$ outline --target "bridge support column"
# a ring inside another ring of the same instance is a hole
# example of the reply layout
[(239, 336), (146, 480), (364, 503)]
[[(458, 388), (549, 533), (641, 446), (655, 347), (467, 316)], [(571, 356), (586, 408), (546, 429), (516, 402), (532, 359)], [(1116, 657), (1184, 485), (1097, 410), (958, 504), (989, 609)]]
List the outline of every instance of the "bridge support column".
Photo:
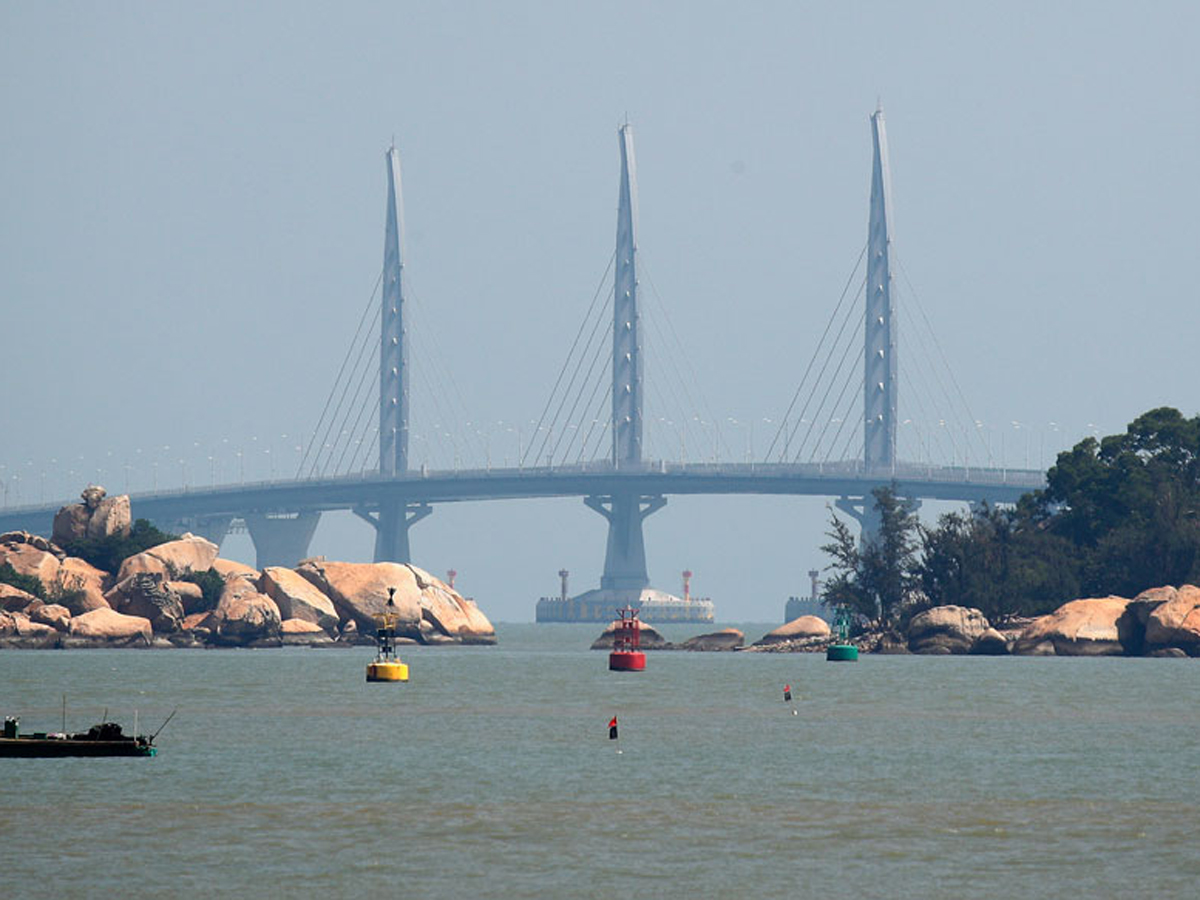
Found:
[(381, 503), (377, 513), (373, 515), (365, 509), (355, 508), (353, 512), (376, 529), (374, 562), (412, 563), (408, 532), (412, 525), (430, 515), (433, 510), (428, 503), (410, 505), (404, 500), (392, 500)]
[(584, 498), (585, 505), (607, 518), (609, 524), (605, 564), (601, 582), (601, 589), (641, 589), (649, 586), (642, 523), (646, 517), (666, 505), (666, 498), (662, 495), (645, 497), (635, 494), (615, 494), (608, 497), (589, 496)]
[[(860, 525), (860, 547), (864, 547), (875, 540), (881, 530), (881, 517), (875, 503), (874, 496), (864, 497), (842, 497), (835, 501), (836, 508), (853, 518)], [(914, 511), (920, 508), (922, 502), (916, 498), (910, 498)]]
[(201, 516), (199, 517), (185, 517), (166, 524), (166, 530), (175, 533), (190, 532), (214, 543), (220, 546), (230, 529), (233, 520), (232, 516)]
[(256, 566), (260, 569), (266, 566), (293, 566), (309, 555), (308, 548), (319, 521), (320, 511), (303, 511), (295, 514), (271, 514), (259, 513), (247, 514), (244, 518), (256, 551)]

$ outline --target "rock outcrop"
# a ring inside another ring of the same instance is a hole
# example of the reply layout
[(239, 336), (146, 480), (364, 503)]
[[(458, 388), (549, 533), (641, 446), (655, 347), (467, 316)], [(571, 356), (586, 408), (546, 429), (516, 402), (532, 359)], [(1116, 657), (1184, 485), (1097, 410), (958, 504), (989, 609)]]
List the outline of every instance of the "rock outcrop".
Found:
[(136, 572), (118, 583), (105, 595), (109, 605), (124, 615), (141, 617), (149, 621), (154, 632), (168, 634), (178, 630), (185, 616), (185, 609), (180, 595), (170, 588), (165, 576), (158, 572)]
[(281, 637), (284, 645), (291, 645), (312, 646), (332, 643), (332, 639), (324, 629), (312, 622), (303, 619), (289, 618), (283, 621), (281, 625)]
[[(640, 649), (645, 650), (664, 649), (670, 646), (661, 633), (650, 624), (639, 622), (639, 641)], [(595, 650), (612, 649), (614, 644), (615, 632), (620, 620), (615, 620), (606, 627), (604, 631), (592, 644), (590, 649)]]
[(735, 628), (727, 628), (713, 632), (694, 636), (685, 640), (679, 645), (680, 649), (695, 651), (730, 651), (737, 650), (743, 647), (745, 638), (743, 632)]
[(388, 599), (388, 588), (394, 588), (394, 612), (397, 617), (396, 634), (425, 643), (495, 643), (494, 628), (473, 601), (464, 598), (438, 579), (415, 566), (384, 562), (369, 564), (333, 562), (318, 558), (303, 561), (295, 571), (332, 601), (342, 623), (343, 633), (347, 622), (354, 621), (358, 633), (373, 634), (378, 624), (376, 617), (384, 612)]
[(36, 596), (6, 583), (0, 583), (0, 610), (5, 612), (22, 611), (38, 599)]
[(213, 640), (228, 647), (279, 640), (281, 626), (281, 618), (278, 608), (270, 598), (259, 592), (253, 582), (247, 579), (234, 577), (227, 582), (219, 602), (210, 619)]
[(813, 639), (821, 639), (828, 638), (831, 634), (830, 625), (819, 617), (811, 615), (803, 615), (769, 632), (755, 642), (755, 646), (763, 646), (780, 643)]
[(90, 486), (82, 492), (82, 503), (69, 504), (61, 508), (54, 518), (52, 536), (54, 543), (64, 546), (83, 539), (101, 539), (117, 534), (124, 536), (130, 534), (132, 522), (129, 495), (106, 496), (105, 488), (98, 486)]
[(30, 543), (18, 543), (6, 542), (0, 544), (0, 565), (9, 564), (17, 573), (37, 578), (48, 591), (55, 583), (60, 567), (59, 557), (50, 551), (41, 549)]
[(280, 615), (285, 621), (294, 619), (306, 621), (329, 633), (337, 633), (339, 622), (337, 612), (330, 598), (307, 579), (293, 570), (283, 567), (265, 567), (257, 582), (259, 591), (272, 599), (277, 605)]
[(218, 552), (217, 545), (201, 537), (186, 533), (180, 539), (157, 545), (124, 560), (116, 577), (117, 582), (123, 581), (131, 575), (141, 572), (157, 572), (172, 578), (193, 572), (197, 573), (206, 571), (211, 568)]
[(1128, 619), (1123, 619), (1130, 600), (1115, 596), (1100, 598), (1085, 598), (1068, 602), (1053, 612), (1034, 620), (1018, 637), (1012, 649), (1013, 653), (1025, 655), (1100, 656), (1127, 654), (1122, 638), (1123, 627), (1131, 642), (1135, 637), (1128, 629)]
[(1161, 589), (1166, 595), (1164, 601), (1153, 608), (1147, 617), (1144, 637), (1145, 645), (1150, 651), (1170, 647), (1177, 648), (1192, 656), (1200, 656), (1200, 588), (1193, 585), (1182, 585), (1178, 589), (1172, 588)]
[(70, 636), (110, 642), (118, 642), (149, 645), (153, 636), (150, 620), (142, 617), (126, 615), (109, 608), (102, 608), (71, 618), (69, 629)]
[(62, 589), (63, 598), (61, 602), (70, 609), (72, 615), (78, 615), (109, 605), (104, 596), (109, 578), (108, 574), (77, 557), (65, 557), (60, 564), (57, 579)]
[(990, 623), (980, 610), (953, 605), (945, 605), (925, 610), (914, 616), (909, 625), (907, 632), (909, 650), (914, 653), (929, 654), (964, 654), (970, 652), (976, 643), (990, 627)]

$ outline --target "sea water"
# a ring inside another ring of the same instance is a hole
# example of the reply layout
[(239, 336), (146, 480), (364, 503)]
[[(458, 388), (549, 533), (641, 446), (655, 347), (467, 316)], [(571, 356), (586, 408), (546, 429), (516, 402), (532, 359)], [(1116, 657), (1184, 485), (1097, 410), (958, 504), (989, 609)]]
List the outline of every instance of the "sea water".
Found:
[[(497, 647), (401, 647), (412, 674), (408, 684), (365, 683), (371, 649), (0, 651), (0, 714), (19, 714), (23, 731), (60, 729), (65, 693), (68, 730), (83, 730), (104, 715), (151, 732), (177, 707), (152, 759), (0, 760), (2, 897), (364, 897), (870, 897), (973, 898), (1054, 896), (1192, 898), (1200, 894), (1200, 660), (864, 656), (856, 663), (827, 663), (820, 654), (650, 652), (645, 673), (609, 673), (605, 654), (588, 650), (596, 625), (500, 625)], [(609, 740), (608, 722), (617, 716), (620, 740)], [(743, 626), (751, 640), (767, 627)]]

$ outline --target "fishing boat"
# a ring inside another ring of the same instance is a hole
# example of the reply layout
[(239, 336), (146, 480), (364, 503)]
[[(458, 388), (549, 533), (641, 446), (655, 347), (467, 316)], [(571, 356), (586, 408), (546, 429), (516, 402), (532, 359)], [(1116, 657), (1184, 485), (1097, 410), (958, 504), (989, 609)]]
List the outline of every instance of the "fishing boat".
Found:
[(93, 726), (86, 732), (74, 733), (56, 732), (35, 732), (25, 736), (20, 733), (19, 717), (7, 716), (4, 722), (3, 735), (0, 739), (0, 758), (19, 757), (63, 757), (74, 756), (97, 757), (155, 756), (158, 750), (153, 745), (154, 735), (125, 735), (120, 724), (106, 721)]

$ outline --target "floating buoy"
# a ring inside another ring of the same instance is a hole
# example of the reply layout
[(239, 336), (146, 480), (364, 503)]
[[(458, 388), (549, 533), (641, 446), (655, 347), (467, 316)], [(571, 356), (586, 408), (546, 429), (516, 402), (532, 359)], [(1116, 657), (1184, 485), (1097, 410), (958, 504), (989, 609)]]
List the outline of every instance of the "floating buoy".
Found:
[(637, 618), (638, 611), (629, 606), (617, 611), (620, 617), (614, 630), (613, 649), (609, 656), (609, 669), (615, 671), (644, 671), (646, 663), (645, 654), (638, 649), (640, 645), (640, 623)]
[(827, 649), (826, 661), (857, 661), (859, 653), (857, 646), (847, 644), (832, 644)]
[(387, 605), (384, 613), (375, 616), (379, 624), (376, 635), (378, 650), (375, 660), (368, 664), (366, 671), (366, 681), (371, 682), (407, 682), (409, 678), (409, 667), (396, 657), (394, 648), (395, 628), (398, 616), (395, 610), (394, 599), (395, 587), (389, 587)]
[(828, 646), (826, 657), (827, 661), (857, 661), (859, 653), (858, 648), (848, 642), (850, 627), (850, 611), (845, 605), (838, 605), (835, 617), (835, 627), (839, 641)]

